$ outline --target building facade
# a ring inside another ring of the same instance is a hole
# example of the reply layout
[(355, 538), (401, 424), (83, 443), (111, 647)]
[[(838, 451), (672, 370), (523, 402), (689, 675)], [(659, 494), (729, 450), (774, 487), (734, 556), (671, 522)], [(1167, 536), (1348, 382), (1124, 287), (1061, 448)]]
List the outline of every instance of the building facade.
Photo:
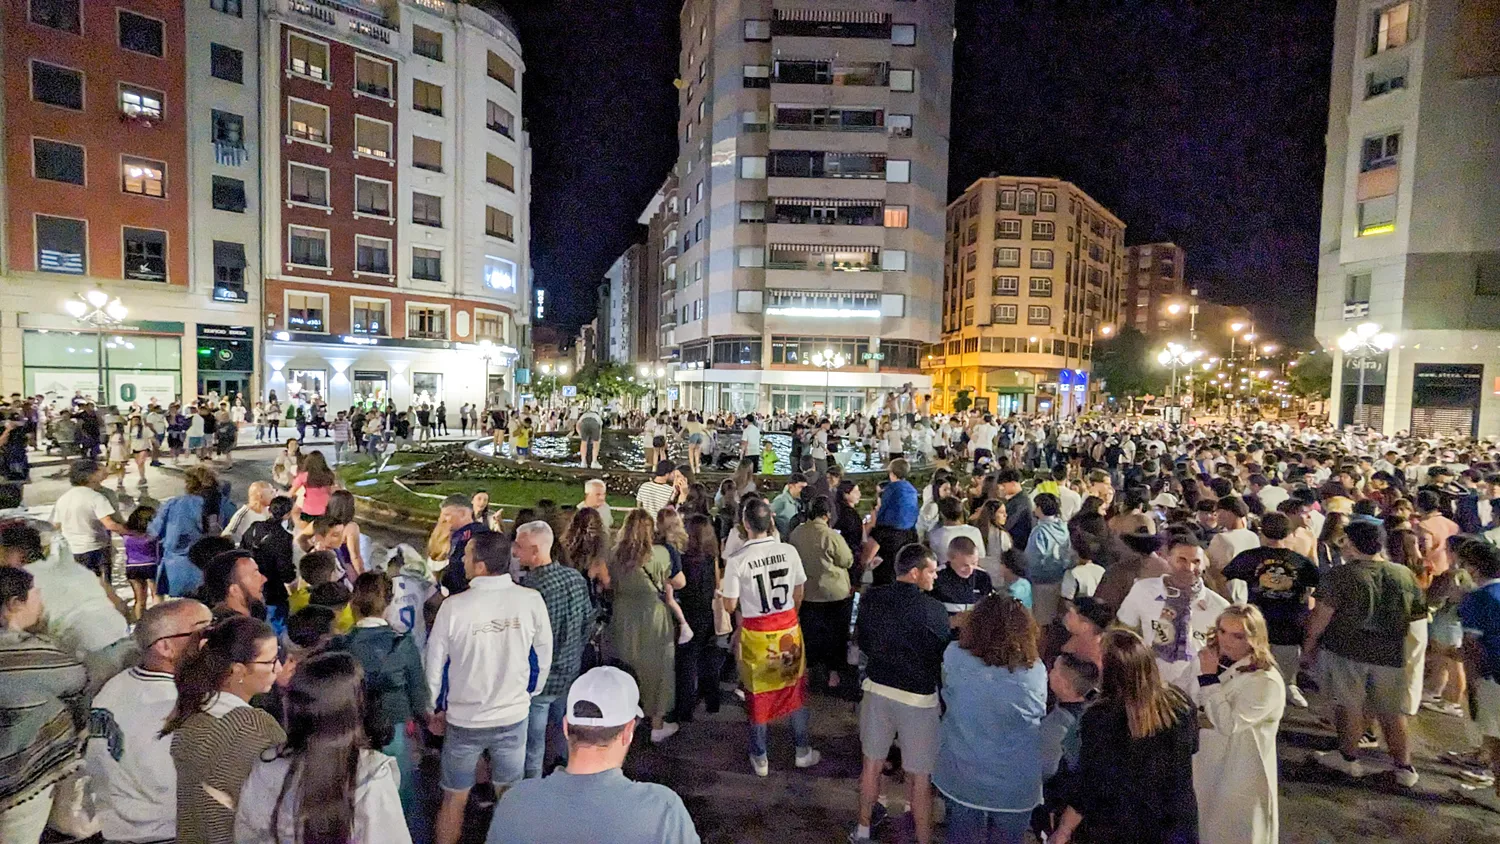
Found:
[[(1405, 0), (1395, 3), (1342, 0), (1337, 5), (1325, 171), (1316, 328), (1318, 339), (1335, 354), (1331, 418), (1339, 423), (1362, 422), (1391, 433), (1406, 431), (1423, 436), (1500, 436), (1500, 231), (1500, 45), (1495, 35), (1497, 4), (1464, 0)], [(1395, 346), (1386, 354), (1344, 354), (1338, 338), (1365, 321), (1395, 335)], [(1356, 409), (1362, 370), (1364, 404)]]
[(637, 358), (644, 363), (672, 362), (677, 354), (675, 331), (677, 320), (675, 300), (679, 246), (679, 221), (680, 211), (677, 176), (674, 169), (669, 175), (637, 221), (646, 226), (645, 261), (642, 271), (644, 282), (638, 299)]
[(1163, 334), (1177, 329), (1180, 317), (1186, 318), (1186, 311), (1196, 303), (1190, 302), (1184, 280), (1185, 253), (1181, 247), (1171, 243), (1153, 243), (1127, 247), (1126, 251), (1124, 296), (1122, 302), (1122, 326), (1130, 326), (1147, 335)]
[(635, 358), (637, 350), (640, 291), (646, 250), (644, 244), (633, 244), (620, 255), (608, 270), (601, 291), (601, 298), (608, 302), (599, 319), (608, 321), (607, 335), (602, 340), (605, 361), (629, 365)]
[(1043, 412), (1069, 416), (1092, 404), (1098, 389), (1090, 376), (1093, 343), (1119, 324), (1124, 286), (1124, 223), (1074, 184), (1054, 179), (1001, 176), (979, 179), (948, 207), (942, 311), (942, 341), (923, 351), (923, 363), (932, 378), (932, 407), (940, 411), (952, 410), (960, 393), (969, 398), (973, 407), (1002, 414)]
[[(0, 248), (0, 391), (47, 395), (56, 400), (98, 396), (101, 364), (106, 400), (116, 404), (168, 402), (183, 394), (246, 395), (256, 376), (255, 347), (259, 289), (256, 163), (244, 137), (245, 120), (255, 120), (255, 87), (215, 79), (214, 66), (255, 44), (255, 17), (240, 15), (239, 4), (144, 0), (121, 3), (90, 0), (6, 0), (0, 7), (0, 46), (6, 83), (0, 125), (4, 138)], [(63, 302), (94, 288), (120, 300), (127, 310), (125, 320), (98, 336), (63, 312)], [(239, 181), (232, 210), (216, 211), (216, 181), (223, 176)]]
[[(943, 217), (946, 193), (954, 3), (950, 0), (919, 3), (885, 0), (838, 7), (796, 0), (688, 0), (682, 6), (677, 176), (680, 205), (674, 337), (680, 363), (675, 375), (683, 403), (709, 411), (808, 410), (858, 411), (908, 384), (924, 390), (929, 381), (919, 370), (918, 349), (938, 339)], [(842, 354), (842, 365), (828, 370), (810, 365), (815, 352)]]
[(514, 400), (517, 362), (529, 316), (528, 264), (530, 156), (520, 118), (522, 59), (515, 28), (501, 12), (439, 0), (301, 2), (269, 0), (264, 10), (260, 73), (266, 115), (261, 132), (267, 191), (264, 246), (268, 391), (300, 399), (321, 396), (334, 406), (394, 401), (398, 406)]

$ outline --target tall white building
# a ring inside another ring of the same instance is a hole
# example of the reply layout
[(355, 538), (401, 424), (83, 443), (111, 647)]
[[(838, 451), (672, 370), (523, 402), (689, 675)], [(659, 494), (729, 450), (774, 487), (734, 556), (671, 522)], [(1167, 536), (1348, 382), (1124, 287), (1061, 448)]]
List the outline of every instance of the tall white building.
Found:
[[(681, 11), (678, 190), (681, 204), (674, 304), (681, 367), (676, 373), (684, 404), (712, 411), (807, 410), (828, 401), (837, 412), (858, 411), (906, 383), (925, 390), (931, 379), (919, 372), (919, 349), (939, 339), (947, 176), (953, 28), (953, 0), (877, 0), (855, 4), (834, 0), (686, 0)], [(826, 351), (843, 354), (844, 366), (829, 371), (810, 365), (813, 354)]]
[[(1419, 435), (1500, 436), (1500, 246), (1500, 32), (1496, 28), (1496, 3), (1477, 0), (1339, 0), (1336, 19), (1324, 188), (1316, 330), (1320, 342), (1335, 351), (1333, 420), (1367, 422), (1387, 432), (1410, 431)], [(1396, 336), (1389, 354), (1356, 355), (1339, 352), (1339, 336), (1367, 321)], [(1364, 406), (1356, 411), (1360, 369), (1364, 370)]]

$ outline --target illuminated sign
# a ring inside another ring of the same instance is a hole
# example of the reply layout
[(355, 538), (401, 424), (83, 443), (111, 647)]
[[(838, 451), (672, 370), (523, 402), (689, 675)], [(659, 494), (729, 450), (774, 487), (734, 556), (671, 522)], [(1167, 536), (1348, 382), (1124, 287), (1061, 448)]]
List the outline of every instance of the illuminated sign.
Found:
[(535, 318), (539, 321), (544, 318), (545, 296), (545, 289), (538, 288), (535, 292)]
[(809, 307), (785, 306), (768, 306), (764, 311), (768, 315), (827, 318), (878, 318), (882, 315), (878, 308), (868, 309), (825, 309)]
[(372, 337), (357, 335), (341, 335), (340, 340), (345, 344), (369, 346), (373, 346), (378, 344), (378, 340)]

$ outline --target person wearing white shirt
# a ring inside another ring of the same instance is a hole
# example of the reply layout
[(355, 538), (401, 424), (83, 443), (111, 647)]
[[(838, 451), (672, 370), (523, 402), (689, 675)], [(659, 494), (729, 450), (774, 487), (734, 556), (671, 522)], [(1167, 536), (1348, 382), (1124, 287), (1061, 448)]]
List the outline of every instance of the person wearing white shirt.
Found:
[(143, 614), (133, 634), (141, 654), (140, 664), (112, 677), (93, 698), (90, 716), (90, 739), (85, 750), (85, 767), (95, 793), (96, 813), (104, 839), (114, 843), (173, 841), (177, 833), (176, 773), (171, 754), (172, 736), (161, 736), (161, 729), (177, 704), (176, 669), (194, 634), (213, 622), (209, 607), (189, 598), (150, 606)]
[(125, 533), (123, 523), (117, 519), (114, 504), (98, 490), (106, 475), (106, 468), (92, 459), (74, 460), (69, 469), (70, 489), (59, 497), (54, 505), (53, 519), (75, 561), (96, 574), (106, 585), (110, 581), (113, 553), (111, 533)]
[(1223, 592), (1228, 588), (1222, 578), (1222, 571), (1234, 557), (1243, 551), (1260, 547), (1260, 537), (1245, 526), (1248, 510), (1242, 499), (1236, 496), (1227, 496), (1220, 499), (1217, 506), (1218, 523), (1221, 531), (1213, 537), (1208, 548), (1209, 569), (1207, 578), (1217, 591)]
[(1279, 486), (1272, 484), (1268, 478), (1260, 474), (1256, 474), (1249, 477), (1250, 490), (1260, 499), (1266, 512), (1275, 512), (1280, 504), (1288, 499), (1290, 495), (1288, 491)]
[(748, 462), (754, 470), (758, 472), (762, 448), (761, 437), (761, 430), (756, 423), (756, 418), (753, 413), (746, 417), (745, 426), (741, 432), (740, 455), (742, 464)]
[(948, 561), (948, 547), (952, 540), (960, 536), (966, 536), (974, 542), (979, 558), (986, 555), (984, 538), (979, 529), (962, 522), (962, 506), (958, 499), (951, 497), (945, 497), (937, 500), (937, 507), (942, 523), (928, 532), (927, 543), (933, 552), (940, 569), (946, 566)]
[(1218, 616), (1230, 603), (1207, 587), (1201, 578), (1205, 561), (1202, 547), (1188, 534), (1172, 532), (1167, 557), (1170, 570), (1166, 575), (1138, 580), (1121, 603), (1116, 617), (1121, 624), (1136, 631), (1153, 650), (1163, 680), (1176, 686), (1191, 697), (1196, 693), (1197, 653), (1206, 644), (1208, 632), (1214, 628)]

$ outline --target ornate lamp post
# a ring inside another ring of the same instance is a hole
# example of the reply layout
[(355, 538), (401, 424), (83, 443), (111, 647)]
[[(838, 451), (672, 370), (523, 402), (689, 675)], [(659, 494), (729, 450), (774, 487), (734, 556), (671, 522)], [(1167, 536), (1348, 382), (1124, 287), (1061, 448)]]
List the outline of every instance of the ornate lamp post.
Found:
[(832, 413), (831, 402), (831, 373), (834, 369), (841, 368), (849, 362), (842, 353), (835, 353), (831, 348), (818, 352), (814, 352), (809, 359), (810, 366), (825, 368), (825, 415), (831, 417)]
[(1348, 331), (1338, 339), (1338, 345), (1345, 356), (1351, 356), (1359, 364), (1359, 376), (1355, 409), (1351, 416), (1353, 421), (1364, 404), (1364, 397), (1366, 370), (1369, 361), (1378, 355), (1386, 353), (1395, 345), (1396, 339), (1395, 335), (1381, 330), (1380, 326), (1373, 322), (1365, 322)]
[(104, 329), (124, 323), (128, 311), (118, 297), (112, 298), (101, 290), (93, 289), (64, 301), (63, 309), (79, 323), (90, 325), (94, 328), (96, 339), (96, 355), (99, 401), (102, 406), (108, 399), (105, 375), (104, 352)]

